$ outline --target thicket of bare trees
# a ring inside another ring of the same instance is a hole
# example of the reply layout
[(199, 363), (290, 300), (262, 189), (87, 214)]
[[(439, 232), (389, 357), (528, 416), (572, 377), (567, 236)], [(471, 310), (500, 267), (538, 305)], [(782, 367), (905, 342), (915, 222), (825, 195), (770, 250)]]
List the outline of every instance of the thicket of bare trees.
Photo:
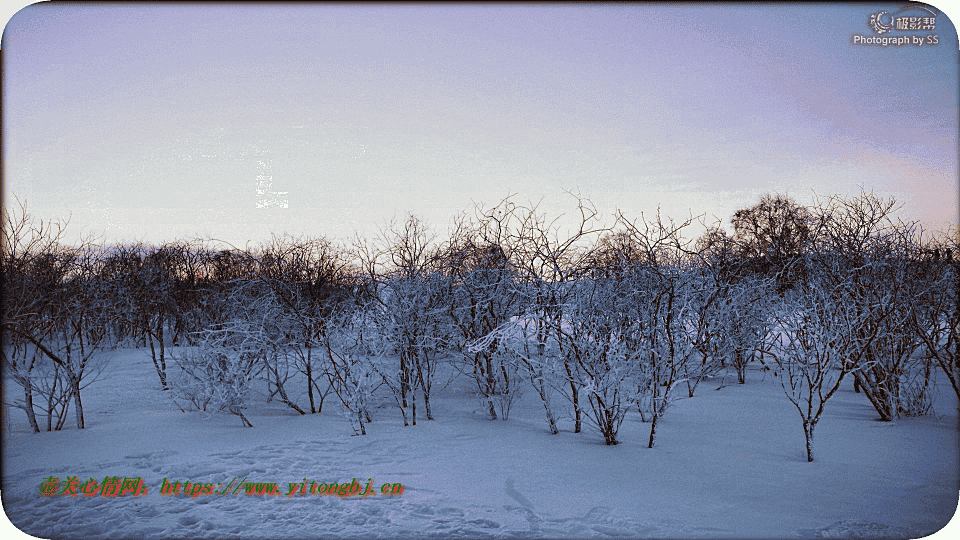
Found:
[(278, 237), (258, 248), (240, 249), (211, 240), (101, 247), (89, 240), (78, 247), (61, 245), (62, 224), (33, 221), (24, 208), (3, 215), (3, 370), (22, 390), (22, 396), (5, 402), (24, 410), (34, 431), (62, 429), (71, 406), (83, 428), (81, 390), (106, 368), (104, 350), (119, 346), (147, 347), (162, 388), (180, 408), (233, 414), (251, 426), (243, 411), (254, 397), (254, 381), (297, 414), (319, 414), (332, 393), (358, 434), (364, 434), (380, 408), (394, 402), (405, 423), (417, 424), (419, 403), (428, 421), (437, 414), (430, 401), (442, 361), (470, 379), (489, 419), (506, 419), (521, 390), (533, 388), (543, 405), (548, 431), (557, 434), (560, 419), (569, 417), (575, 433), (585, 424), (613, 446), (625, 417), (635, 411), (650, 427), (648, 446), (654, 446), (658, 426), (682, 384), (691, 399), (700, 381), (731, 368), (741, 385), (755, 360), (772, 370), (801, 416), (808, 458), (813, 459), (813, 433), (825, 405), (846, 377), (884, 420), (929, 412), (938, 368), (960, 396), (958, 239), (955, 234), (924, 243), (916, 224), (895, 220), (896, 203), (863, 193), (853, 198), (830, 197), (805, 208), (786, 196), (764, 196), (758, 204), (734, 213), (731, 236), (717, 225), (695, 240), (686, 235), (694, 219), (676, 223), (662, 217), (631, 219), (619, 213), (606, 225), (590, 202), (575, 196), (575, 214), (562, 223), (510, 198), (461, 218), (445, 239), (414, 216), (386, 227), (376, 239), (344, 246), (325, 239)]
[[(489, 335), (519, 314), (521, 294), (514, 254), (516, 248), (510, 230), (516, 218), (509, 200), (489, 210), (478, 208), (473, 219), (462, 216), (441, 254), (442, 269), (448, 280), (448, 316), (453, 325), (452, 349), (460, 351), (459, 356), (466, 362), (453, 364), (462, 372), (471, 376), (491, 420), (499, 418), (506, 420), (515, 397), (520, 393), (520, 385), (515, 368), (510, 362), (509, 353), (495, 337), (480, 347), (469, 347), (472, 343)], [(553, 433), (557, 432), (550, 408), (547, 404), (547, 420)]]
[[(373, 244), (357, 240), (366, 285), (372, 290), (365, 307), (366, 336), (378, 344), (378, 350), (392, 352), (397, 359), (397, 366), (380, 366), (377, 370), (383, 382), (394, 394), (406, 426), (407, 420), (406, 409), (410, 409), (413, 425), (417, 422), (417, 396), (422, 396), (426, 419), (433, 420), (430, 398), (441, 355), (447, 350), (453, 331), (447, 316), (448, 276), (441, 271), (440, 258), (434, 235), (416, 216), (410, 215), (402, 226), (390, 225)], [(385, 362), (385, 354), (375, 355)]]
[(763, 362), (764, 353), (768, 344), (773, 312), (773, 292), (777, 283), (776, 276), (757, 272), (752, 259), (742, 257), (735, 240), (718, 227), (713, 227), (697, 240), (696, 251), (699, 262), (698, 268), (709, 285), (704, 288), (713, 298), (705, 303), (700, 317), (707, 330), (701, 345), (705, 374), (713, 374), (728, 366), (735, 368), (739, 384), (745, 384), (747, 366), (756, 360)]
[(11, 404), (24, 410), (34, 431), (40, 431), (36, 415), (38, 406), (45, 415), (47, 431), (63, 427), (71, 402), (74, 407), (77, 429), (85, 427), (81, 390), (95, 380), (105, 367), (106, 358), (98, 352), (114, 345), (117, 337), (111, 324), (117, 314), (112, 299), (96, 280), (102, 258), (101, 250), (89, 240), (76, 247), (63, 246), (59, 242), (65, 223), (36, 222), (26, 211), (26, 204), (19, 204), (19, 208), (11, 212), (4, 208), (2, 222), (2, 271), (3, 305), (2, 325), (4, 370), (23, 390), (23, 400)]
[(197, 346), (189, 349), (174, 359), (181, 370), (172, 380), (174, 402), (184, 411), (184, 402), (192, 409), (207, 412), (228, 412), (239, 417), (245, 426), (253, 426), (243, 413), (248, 401), (251, 384), (269, 366), (276, 365), (286, 346), (286, 329), (271, 290), (256, 286), (257, 282), (244, 282), (222, 296), (220, 317), (215, 323), (194, 333)]
[(925, 251), (931, 256), (926, 263), (924, 276), (929, 284), (915, 299), (914, 308), (911, 312), (911, 328), (920, 338), (927, 361), (934, 360), (947, 377), (958, 399), (958, 407), (960, 407), (960, 229), (931, 243)]
[(920, 354), (923, 343), (921, 333), (909, 325), (918, 307), (917, 298), (949, 297), (950, 291), (944, 285), (944, 268), (930, 260), (923, 254), (920, 233), (915, 224), (901, 222), (892, 218), (897, 206), (893, 199), (884, 200), (865, 194), (853, 199), (831, 198), (818, 209), (824, 220), (821, 251), (842, 255), (833, 259), (841, 261), (842, 267), (836, 269), (822, 268), (818, 273), (834, 282), (845, 280), (850, 284), (850, 301), (858, 308), (857, 315), (860, 322), (857, 332), (862, 342), (869, 340), (869, 345), (864, 345), (861, 358), (857, 358), (860, 369), (853, 371), (857, 388), (863, 391), (883, 421), (889, 421), (897, 416), (923, 414), (930, 408), (929, 386), (931, 370), (929, 354)]
[[(277, 319), (283, 322), (285, 349), (266, 366), (270, 397), (278, 396), (281, 401), (300, 414), (320, 412), (331, 387), (325, 374), (330, 367), (324, 361), (330, 320), (334, 317), (337, 304), (346, 300), (352, 293), (353, 279), (348, 268), (349, 262), (338, 247), (326, 239), (293, 238), (287, 236), (276, 238), (258, 253), (259, 264), (256, 282), (270, 293)], [(291, 397), (287, 387), (293, 373), (297, 375), (304, 390)], [(306, 395), (307, 403), (301, 408), (298, 396)]]
[[(507, 354), (524, 362), (521, 368), (527, 370), (540, 397), (544, 399), (543, 385), (549, 380), (554, 386), (572, 405), (575, 434), (581, 431), (583, 408), (581, 401), (581, 391), (585, 386), (580, 379), (581, 371), (580, 360), (565, 328), (570, 319), (569, 313), (574, 307), (574, 283), (583, 276), (589, 241), (606, 230), (598, 221), (598, 212), (589, 201), (576, 197), (578, 215), (569, 231), (562, 230), (556, 220), (551, 220), (535, 207), (524, 207), (513, 204), (509, 199), (502, 202), (500, 214), (512, 219), (514, 225), (507, 229), (507, 241), (514, 259), (521, 305), (518, 315), (525, 323), (533, 322), (538, 356), (518, 355), (519, 349), (515, 345), (504, 349)], [(548, 401), (543, 401), (548, 410), (548, 423), (553, 414)], [(551, 423), (550, 429), (553, 433), (556, 427)], [(526, 326), (523, 333), (533, 328)]]
[(924, 344), (922, 334), (910, 326), (910, 320), (919, 320), (916, 310), (918, 297), (938, 298), (949, 294), (937, 274), (939, 268), (923, 258), (915, 225), (894, 219), (895, 201), (880, 199), (870, 193), (847, 199), (833, 197), (817, 206), (816, 213), (820, 216), (815, 245), (797, 261), (805, 279), (785, 296), (776, 314), (780, 342), (779, 352), (774, 354), (784, 390), (801, 415), (808, 461), (813, 461), (813, 435), (826, 403), (835, 393), (846, 375), (850, 374), (884, 422), (899, 416), (925, 414), (929, 410), (932, 398), (929, 393), (931, 370), (929, 359), (917, 354)]

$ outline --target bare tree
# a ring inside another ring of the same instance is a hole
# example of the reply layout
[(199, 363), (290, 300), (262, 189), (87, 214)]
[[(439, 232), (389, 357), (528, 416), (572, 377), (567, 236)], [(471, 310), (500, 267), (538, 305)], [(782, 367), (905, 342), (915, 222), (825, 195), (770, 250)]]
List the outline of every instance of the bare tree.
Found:
[(618, 445), (617, 434), (637, 388), (648, 387), (648, 374), (643, 371), (642, 350), (635, 344), (638, 321), (629, 320), (630, 310), (627, 304), (643, 300), (632, 294), (628, 283), (612, 278), (583, 278), (574, 285), (573, 302), (567, 312), (567, 321), (560, 329), (570, 356), (577, 361), (577, 369), (572, 371), (589, 404), (585, 417), (602, 435), (607, 445)]
[(27, 415), (35, 432), (40, 432), (36, 417), (38, 409), (46, 418), (46, 431), (61, 430), (66, 421), (72, 395), (72, 389), (66, 376), (66, 372), (58, 365), (47, 360), (39, 349), (24, 340), (5, 340), (4, 373), (24, 390), (23, 400), (15, 400), (9, 404), (24, 411)]
[(914, 374), (924, 367), (913, 358), (922, 344), (910, 324), (917, 300), (933, 283), (924, 277), (926, 269), (919, 261), (919, 231), (914, 223), (905, 223), (892, 217), (898, 206), (893, 198), (884, 200), (872, 194), (864, 193), (854, 198), (831, 197), (818, 205), (817, 212), (821, 217), (819, 252), (832, 255), (834, 263), (818, 265), (819, 278), (827, 280), (836, 287), (843, 283), (849, 283), (847, 300), (856, 310), (856, 333), (861, 342), (870, 343), (850, 361), (863, 363), (862, 367), (853, 371), (856, 389), (862, 390), (883, 421), (889, 421), (903, 413), (910, 412), (900, 401), (901, 389), (913, 395), (911, 402), (925, 392), (929, 374), (919, 388)]
[[(54, 298), (67, 273), (67, 264), (63, 257), (60, 241), (67, 223), (36, 221), (27, 211), (26, 203), (16, 199), (18, 207), (11, 211), (5, 205), (2, 209), (2, 225), (0, 241), (2, 252), (2, 314), (3, 347), (0, 352), (3, 356), (4, 372), (10, 375), (23, 388), (24, 400), (18, 406), (24, 410), (34, 431), (40, 432), (34, 408), (35, 370), (44, 360), (41, 353), (31, 341), (47, 334), (57, 313)], [(53, 407), (50, 400), (54, 399), (52, 391), (48, 396), (48, 416)], [(50, 380), (41, 376), (39, 380)], [(55, 377), (51, 384), (60, 378)]]
[(568, 232), (561, 232), (560, 218), (550, 221), (535, 207), (518, 207), (505, 200), (505, 213), (518, 217), (519, 225), (510, 231), (515, 264), (521, 281), (525, 317), (537, 321), (537, 342), (542, 357), (551, 342), (562, 365), (574, 414), (574, 433), (581, 432), (582, 414), (580, 395), (579, 375), (573, 372), (578, 369), (575, 349), (570, 346), (562, 330), (565, 323), (564, 308), (570, 304), (571, 285), (588, 270), (589, 242), (609, 229), (598, 223), (598, 212), (591, 202), (575, 195), (579, 215)]
[(329, 369), (324, 372), (332, 388), (344, 407), (344, 412), (356, 434), (366, 435), (366, 424), (372, 422), (371, 412), (378, 406), (373, 394), (381, 386), (387, 383), (403, 416), (404, 426), (408, 425), (405, 409), (401, 403), (400, 377), (388, 367), (391, 363), (389, 346), (376, 331), (374, 319), (379, 315), (372, 304), (353, 304), (345, 303), (339, 305), (329, 319), (323, 330), (326, 334), (324, 343), (329, 362)]
[[(770, 282), (765, 277), (748, 275), (734, 282), (720, 283), (714, 291), (717, 295), (715, 301), (704, 311), (708, 328), (703, 350), (710, 357), (719, 361), (720, 366), (733, 366), (736, 371), (738, 384), (745, 384), (748, 364), (764, 355), (772, 321), (771, 316), (772, 306), (769, 295), (774, 292)], [(708, 364), (705, 357), (704, 364)]]
[[(259, 263), (258, 282), (271, 290), (280, 316), (286, 320), (288, 354), (280, 358), (294, 358), (294, 368), (306, 379), (306, 392), (311, 413), (321, 412), (325, 398), (331, 389), (329, 384), (321, 388), (319, 382), (323, 377), (323, 370), (320, 366), (326, 335), (325, 327), (339, 302), (346, 301), (350, 278), (348, 262), (342, 251), (327, 239), (294, 238), (285, 236), (279, 238), (275, 237), (270, 245), (260, 251), (258, 258)], [(301, 415), (307, 413), (289, 398), (283, 385), (289, 374), (289, 365), (268, 365), (268, 373), (272, 373), (275, 386), (274, 393), (280, 395), (282, 400)], [(285, 370), (281, 377), (281, 369)]]
[(620, 214), (620, 223), (639, 255), (639, 261), (630, 270), (628, 277), (632, 288), (643, 301), (636, 302), (633, 316), (637, 323), (637, 330), (632, 340), (634, 349), (638, 351), (645, 376), (637, 390), (638, 407), (645, 402), (650, 407), (651, 425), (648, 447), (653, 448), (658, 422), (675, 396), (671, 393), (676, 385), (688, 378), (696, 357), (702, 349), (707, 327), (698, 323), (704, 297), (697, 289), (699, 279), (691, 264), (691, 241), (683, 238), (682, 230), (693, 222), (692, 217), (678, 224), (670, 220), (664, 221), (658, 213), (655, 220), (630, 221)]
[(920, 271), (916, 279), (929, 285), (915, 298), (914, 308), (911, 312), (911, 326), (923, 345), (925, 352), (925, 359), (935, 361), (949, 381), (958, 399), (958, 407), (960, 407), (960, 229), (947, 235), (926, 248), (931, 258), (919, 263)]
[(748, 364), (758, 358), (763, 363), (763, 353), (771, 322), (771, 294), (775, 279), (754, 272), (750, 262), (740, 257), (738, 248), (732, 239), (719, 227), (713, 226), (698, 240), (696, 246), (697, 267), (706, 283), (702, 294), (710, 296), (701, 305), (698, 324), (707, 326), (701, 342), (701, 352), (703, 356), (701, 373), (712, 374), (730, 365), (736, 369), (739, 384), (744, 384)]
[(570, 335), (564, 333), (567, 322), (564, 312), (569, 306), (574, 285), (584, 272), (589, 239), (606, 230), (596, 225), (597, 212), (589, 202), (577, 197), (579, 216), (570, 233), (560, 233), (559, 219), (550, 221), (534, 207), (517, 206), (509, 196), (492, 209), (478, 211), (480, 218), (473, 237), (468, 234), (458, 249), (473, 254), (475, 259), (471, 272), (459, 280), (462, 307), (451, 314), (461, 331), (465, 351), (474, 356), (474, 376), (486, 401), (491, 419), (497, 418), (494, 403), (509, 404), (516, 394), (515, 374), (522, 372), (527, 376), (543, 402), (550, 433), (559, 433), (551, 404), (551, 393), (554, 389), (568, 397), (573, 405), (574, 432), (581, 432), (582, 414), (580, 391), (583, 386), (576, 349), (570, 346)]
[(193, 409), (211, 413), (226, 412), (238, 416), (246, 427), (254, 427), (244, 414), (252, 381), (256, 380), (266, 365), (283, 353), (285, 334), (282, 318), (278, 317), (275, 301), (269, 289), (252, 286), (250, 281), (242, 280), (237, 283), (230, 283), (229, 292), (221, 292), (210, 300), (217, 299), (220, 307), (220, 317), (217, 322), (196, 333), (194, 338), (199, 346), (173, 358), (182, 371), (171, 380), (174, 403), (183, 410), (182, 402), (186, 402)]
[(116, 322), (121, 330), (129, 329), (132, 336), (140, 335), (149, 345), (152, 359), (163, 390), (168, 390), (166, 368), (166, 328), (172, 326), (177, 314), (177, 308), (173, 296), (176, 281), (177, 249), (165, 246), (154, 248), (142, 245), (111, 246), (100, 266), (99, 284), (111, 297), (118, 315)]
[[(401, 409), (411, 408), (413, 425), (416, 425), (416, 399), (418, 392), (422, 390), (427, 419), (433, 420), (429, 399), (439, 355), (447, 348), (452, 330), (447, 315), (448, 310), (445, 295), (449, 290), (446, 277), (443, 273), (434, 236), (417, 217), (410, 215), (401, 228), (388, 226), (373, 245), (358, 242), (362, 267), (376, 293), (370, 298), (379, 314), (374, 321), (381, 339), (391, 342), (399, 361), (397, 384)], [(392, 388), (392, 377), (383, 382)]]
[(467, 362), (466, 366), (475, 382), (491, 419), (498, 419), (497, 408), (501, 410), (500, 416), (503, 420), (518, 392), (518, 382), (514, 376), (516, 369), (508, 360), (509, 353), (496, 339), (476, 350), (470, 350), (467, 344), (486, 336), (518, 314), (520, 296), (517, 289), (516, 271), (511, 260), (511, 246), (508, 242), (508, 229), (512, 216), (502, 206), (489, 210), (477, 209), (477, 221), (461, 218), (448, 243), (443, 247), (440, 260), (443, 273), (448, 277), (448, 314), (459, 337), (457, 347)]
[(550, 419), (549, 392), (543, 388), (550, 385), (569, 399), (574, 407), (575, 431), (582, 417), (602, 434), (607, 444), (617, 444), (617, 433), (628, 404), (644, 402), (651, 406), (652, 422), (649, 446), (653, 446), (657, 420), (663, 415), (672, 397), (671, 391), (689, 371), (690, 360), (696, 354), (705, 329), (692, 324), (700, 296), (694, 293), (695, 280), (684, 262), (689, 246), (679, 233), (690, 221), (677, 225), (658, 220), (652, 223), (629, 222), (621, 215), (622, 231), (603, 238), (595, 250), (574, 243), (604, 230), (590, 227), (594, 214), (581, 202), (580, 230), (561, 242), (536, 213), (524, 208), (516, 244), (526, 249), (517, 250), (524, 294), (521, 313), (486, 336), (470, 342), (470, 351), (480, 351), (494, 344), (503, 345), (517, 356), (543, 399)]
[[(99, 249), (89, 240), (83, 241), (79, 247), (69, 249), (58, 244), (64, 225), (40, 222), (38, 227), (21, 202), (19, 215), (3, 210), (3, 251), (4, 309), (2, 319), (4, 342), (14, 346), (8, 351), (4, 348), (4, 364), (15, 374), (14, 379), (24, 388), (24, 400), (22, 405), (34, 430), (39, 431), (33, 408), (33, 391), (46, 388), (48, 424), (55, 404), (72, 398), (76, 415), (77, 429), (83, 429), (84, 423), (81, 390), (96, 379), (106, 366), (107, 359), (97, 355), (102, 349), (113, 345), (112, 322), (116, 314), (110, 301), (97, 279), (97, 263), (102, 258)], [(38, 362), (51, 362), (49, 368), (34, 372)], [(45, 376), (38, 380), (33, 379), (42, 372)], [(61, 415), (67, 412), (63, 406)]]
[(44, 324), (31, 327), (10, 327), (11, 331), (40, 351), (44, 358), (55, 365), (54, 372), (63, 376), (73, 400), (77, 428), (82, 430), (85, 426), (81, 390), (98, 378), (105, 368), (107, 359), (98, 355), (103, 349), (116, 345), (108, 329), (116, 315), (110, 297), (104, 294), (97, 278), (96, 262), (99, 258), (98, 249), (88, 244), (83, 247), (61, 252), (66, 265), (66, 272), (55, 286), (53, 296), (48, 299), (48, 312), (40, 317)]
[(740, 257), (745, 260), (756, 261), (763, 272), (772, 274), (778, 280), (777, 292), (781, 294), (793, 287), (796, 282), (803, 279), (799, 266), (795, 264), (797, 258), (809, 249), (814, 240), (818, 226), (815, 218), (809, 209), (798, 204), (787, 195), (763, 195), (759, 203), (749, 208), (738, 210), (731, 220), (735, 232), (734, 237)]
[[(838, 389), (845, 375), (851, 373), (860, 378), (863, 373), (878, 369), (879, 360), (873, 356), (875, 343), (895, 337), (897, 324), (886, 324), (898, 316), (895, 292), (887, 285), (883, 291), (875, 287), (873, 294), (865, 294), (862, 278), (864, 264), (851, 266), (851, 254), (835, 252), (823, 252), (806, 258), (805, 270), (810, 279), (784, 299), (776, 317), (779, 327), (780, 352), (773, 353), (781, 382), (787, 396), (800, 413), (806, 442), (808, 462), (813, 460), (814, 429), (823, 412), (825, 404)], [(882, 267), (884, 263), (875, 261), (867, 264)]]
[(205, 267), (207, 256), (203, 243), (199, 240), (170, 242), (164, 247), (173, 254), (176, 262), (176, 270), (171, 299), (173, 304), (174, 324), (172, 342), (174, 346), (181, 345), (181, 337), (191, 346), (191, 332), (202, 330), (204, 318), (202, 308), (204, 299), (211, 289), (211, 281)]
[(773, 354), (778, 369), (774, 373), (779, 379), (787, 397), (797, 409), (801, 417), (806, 444), (807, 461), (813, 461), (814, 430), (823, 412), (826, 402), (837, 392), (844, 377), (855, 366), (846, 360), (867, 344), (859, 340), (856, 331), (857, 310), (848, 301), (850, 284), (832, 285), (822, 279), (806, 285), (794, 295), (794, 301), (784, 300), (776, 317), (779, 328), (780, 351)]

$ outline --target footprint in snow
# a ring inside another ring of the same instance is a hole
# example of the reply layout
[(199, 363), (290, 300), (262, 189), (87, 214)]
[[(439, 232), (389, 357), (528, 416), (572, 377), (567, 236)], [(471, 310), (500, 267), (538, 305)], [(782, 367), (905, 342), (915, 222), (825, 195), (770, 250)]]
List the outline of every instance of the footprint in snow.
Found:
[(470, 520), (466, 522), (484, 528), (498, 528), (502, 525), (494, 521), (488, 519), (482, 518)]
[(506, 480), (506, 485), (505, 489), (508, 496), (512, 498), (525, 508), (533, 511), (533, 504), (514, 488), (514, 481), (511, 477)]

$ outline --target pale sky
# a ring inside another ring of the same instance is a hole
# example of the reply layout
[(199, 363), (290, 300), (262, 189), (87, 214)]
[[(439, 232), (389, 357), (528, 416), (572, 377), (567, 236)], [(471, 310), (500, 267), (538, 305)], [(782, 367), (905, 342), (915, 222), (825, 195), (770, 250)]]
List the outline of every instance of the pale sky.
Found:
[[(871, 4), (571, 5), (484, 6), (133, 4), (30, 6), (12, 16), (4, 31), (3, 128), (4, 205), (16, 194), (37, 218), (71, 218), (68, 241), (93, 233), (108, 243), (139, 240), (155, 243), (208, 235), (240, 246), (286, 232), (341, 239), (372, 235), (389, 220), (416, 213), (442, 235), (454, 215), (480, 202), (488, 206), (515, 192), (517, 203), (538, 202), (550, 217), (577, 209), (565, 190), (579, 192), (607, 216), (619, 209), (632, 218), (657, 211), (678, 220), (699, 213), (724, 219), (770, 192), (787, 193), (806, 205), (813, 195), (856, 194), (862, 187), (904, 202), (903, 216), (938, 230), (958, 221), (958, 44), (956, 28), (941, 9), (956, 15), (955, 2), (936, 8), (935, 30), (875, 32), (869, 16), (885, 10), (880, 20), (927, 14), (916, 8), (897, 13), (906, 3)], [(906, 46), (855, 45), (853, 36), (910, 38)], [(937, 44), (913, 45), (933, 35)]]

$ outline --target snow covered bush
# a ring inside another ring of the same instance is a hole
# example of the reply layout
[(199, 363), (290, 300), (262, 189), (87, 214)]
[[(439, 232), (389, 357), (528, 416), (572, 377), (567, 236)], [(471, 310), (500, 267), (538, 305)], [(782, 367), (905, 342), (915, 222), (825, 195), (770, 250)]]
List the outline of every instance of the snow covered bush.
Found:
[[(558, 434), (557, 419), (552, 406), (552, 392), (556, 389), (563, 393), (561, 386), (565, 380), (559, 373), (553, 354), (547, 352), (542, 323), (532, 316), (515, 316), (486, 335), (466, 343), (463, 349), (470, 354), (485, 353), (488, 376), (483, 377), (487, 382), (480, 395), (492, 412), (491, 419), (497, 419), (494, 406), (503, 410), (503, 404), (510, 405), (514, 399), (520, 395), (518, 381), (526, 377), (544, 404), (547, 424), (551, 434)], [(480, 385), (480, 379), (475, 373), (474, 377)]]
[(649, 407), (651, 427), (648, 448), (654, 447), (657, 423), (675, 397), (673, 391), (678, 384), (703, 374), (702, 351), (707, 329), (704, 309), (712, 296), (707, 293), (706, 284), (697, 271), (695, 260), (689, 256), (693, 251), (681, 232), (692, 222), (692, 218), (678, 224), (664, 219), (658, 214), (655, 220), (629, 221), (621, 215), (620, 222), (633, 253), (632, 264), (622, 272), (634, 299), (630, 319), (635, 329), (630, 333), (627, 342), (639, 359), (641, 376), (638, 380), (636, 400), (639, 408), (645, 405)]
[[(285, 332), (284, 354), (276, 355), (276, 362), (267, 365), (272, 387), (271, 396), (276, 395), (293, 410), (301, 414), (322, 412), (323, 402), (331, 389), (324, 376), (325, 342), (328, 337), (326, 327), (339, 303), (347, 301), (352, 283), (347, 258), (339, 247), (326, 239), (297, 238), (284, 236), (275, 238), (257, 254), (259, 263), (257, 278), (250, 284), (269, 291), (272, 303), (272, 317), (280, 320)], [(286, 385), (295, 375), (303, 391), (290, 394)], [(305, 395), (307, 403), (303, 404), (297, 398)]]
[(639, 408), (642, 404), (648, 404), (651, 426), (648, 447), (653, 448), (658, 422), (674, 398), (673, 390), (679, 384), (687, 380), (700, 363), (695, 361), (699, 352), (699, 336), (703, 330), (696, 330), (697, 307), (697, 296), (692, 289), (689, 274), (679, 267), (658, 266), (635, 269), (631, 278), (632, 285), (638, 293), (635, 313), (637, 328), (631, 340), (638, 355), (643, 377), (639, 378), (637, 402)]
[[(365, 284), (369, 293), (359, 313), (365, 322), (365, 340), (376, 349), (374, 356), (384, 383), (396, 392), (406, 426), (406, 409), (410, 407), (414, 426), (416, 423), (416, 395), (421, 392), (427, 419), (434, 420), (430, 403), (433, 380), (441, 357), (450, 346), (454, 331), (448, 317), (451, 277), (444, 272), (434, 237), (417, 217), (410, 215), (401, 229), (392, 225), (383, 230), (375, 243), (362, 242), (357, 246)], [(382, 366), (390, 358), (396, 359), (397, 369)]]
[(745, 276), (736, 282), (724, 284), (719, 288), (716, 300), (709, 309), (707, 347), (708, 354), (719, 361), (720, 366), (734, 366), (739, 384), (745, 383), (747, 365), (763, 353), (771, 324), (771, 296), (774, 291), (773, 280), (755, 276)]
[(805, 440), (807, 461), (813, 461), (814, 430), (823, 412), (825, 404), (839, 388), (843, 377), (849, 372), (844, 360), (849, 351), (850, 341), (843, 336), (850, 330), (844, 326), (844, 313), (818, 307), (816, 301), (834, 302), (828, 295), (812, 298), (807, 302), (783, 305), (777, 316), (780, 333), (780, 350), (775, 356), (777, 368), (774, 375), (778, 377), (786, 396), (800, 413)]
[(469, 344), (489, 334), (516, 315), (520, 307), (516, 268), (511, 259), (512, 249), (508, 232), (511, 216), (502, 209), (478, 210), (478, 220), (461, 219), (447, 244), (443, 247), (440, 258), (442, 271), (449, 279), (449, 292), (447, 296), (447, 315), (453, 331), (450, 348), (463, 362), (451, 362), (461, 373), (473, 379), (483, 406), (491, 419), (504, 418), (519, 390), (517, 367), (518, 359), (495, 338), (481, 347), (471, 348)]
[[(41, 431), (36, 417), (45, 417), (45, 431), (61, 430), (68, 418), (68, 411), (73, 393), (65, 372), (58, 364), (48, 361), (40, 350), (30, 344), (11, 339), (4, 339), (3, 356), (3, 373), (23, 389), (23, 394), (18, 398), (13, 398), (8, 404), (24, 411), (27, 415), (35, 432)], [(12, 399), (8, 393), (5, 398)]]
[(171, 380), (171, 398), (176, 406), (184, 412), (188, 409), (209, 413), (213, 413), (226, 411), (239, 416), (246, 426), (253, 427), (242, 414), (241, 408), (245, 405), (247, 385), (241, 369), (236, 369), (238, 363), (226, 356), (207, 350), (201, 345), (199, 349), (192, 348), (172, 357), (180, 370)]
[[(505, 200), (500, 219), (513, 218), (518, 222), (509, 229), (507, 245), (511, 246), (511, 259), (516, 270), (518, 290), (522, 307), (518, 313), (527, 321), (535, 321), (539, 363), (553, 367), (553, 360), (560, 363), (566, 384), (561, 393), (569, 399), (573, 409), (574, 432), (578, 434), (581, 430), (583, 408), (580, 398), (576, 359), (569, 348), (564, 347), (563, 327), (568, 321), (565, 310), (572, 306), (571, 297), (574, 283), (586, 275), (589, 268), (590, 240), (608, 229), (599, 225), (597, 209), (590, 202), (575, 195), (579, 217), (573, 220), (574, 226), (565, 234), (534, 207), (527, 208), (515, 206)], [(555, 426), (551, 424), (551, 432), (556, 433)], [(519, 356), (531, 360), (531, 356)], [(525, 347), (526, 340), (519, 343)], [(536, 372), (541, 368), (534, 366)]]
[(236, 319), (197, 333), (195, 337), (198, 346), (187, 350), (173, 359), (181, 370), (172, 380), (172, 398), (180, 409), (184, 410), (184, 403), (191, 409), (209, 413), (227, 412), (240, 417), (245, 426), (254, 427), (242, 412), (247, 405), (252, 383), (261, 373), (270, 355), (276, 354), (276, 336), (268, 336), (263, 327), (250, 321)]
[(409, 425), (406, 408), (402, 405), (405, 392), (411, 392), (419, 387), (404, 388), (404, 372), (398, 369), (392, 334), (382, 331), (382, 315), (376, 302), (354, 303), (343, 303), (328, 318), (324, 327), (326, 364), (324, 373), (333, 391), (343, 406), (343, 413), (348, 419), (356, 434), (366, 435), (366, 425), (373, 421), (374, 412), (386, 405), (383, 396), (376, 393), (384, 386), (400, 411), (405, 426)]
[[(3, 351), (2, 356), (4, 371), (24, 390), (24, 400), (13, 404), (24, 410), (34, 431), (39, 432), (33, 395), (46, 401), (45, 409), (48, 431), (52, 428), (52, 416), (57, 415), (56, 430), (61, 428), (72, 399), (78, 430), (85, 425), (81, 391), (104, 372), (110, 357), (99, 353), (118, 345), (114, 322), (117, 318), (116, 307), (97, 276), (101, 252), (98, 246), (86, 244), (78, 248), (62, 249), (44, 228), (25, 237), (16, 236), (27, 233), (14, 226), (5, 213), (4, 233), (3, 278), (4, 307), (2, 322)], [(30, 225), (29, 216), (24, 216), (19, 228)], [(35, 252), (38, 243), (44, 250)]]
[(245, 426), (253, 427), (242, 412), (248, 401), (251, 385), (268, 366), (276, 366), (279, 357), (286, 354), (285, 343), (287, 333), (283, 325), (284, 319), (277, 316), (276, 307), (272, 292), (253, 281), (241, 279), (231, 282), (225, 292), (210, 296), (210, 300), (218, 303), (220, 321), (198, 332), (193, 333), (192, 339), (198, 345), (173, 358), (180, 370), (173, 382), (172, 400), (183, 410), (183, 402), (193, 409), (208, 412), (227, 412), (240, 417)]
[(505, 421), (509, 419), (510, 412), (513, 405), (523, 394), (521, 383), (522, 379), (521, 362), (515, 353), (499, 343), (498, 349), (492, 354), (493, 362), (497, 369), (497, 375), (494, 379), (494, 385), (490, 388), (490, 392), (484, 395), (486, 399), (491, 399), (499, 412), (501, 419)]
[(522, 312), (481, 339), (471, 341), (469, 350), (478, 351), (500, 344), (514, 353), (544, 402), (551, 427), (555, 428), (548, 395), (550, 386), (573, 404), (575, 433), (584, 419), (602, 434), (607, 444), (617, 444), (617, 432), (629, 405), (647, 406), (651, 420), (649, 447), (653, 447), (657, 423), (674, 397), (673, 388), (696, 370), (693, 361), (705, 333), (705, 325), (697, 324), (700, 293), (696, 287), (696, 277), (684, 260), (686, 245), (679, 232), (689, 221), (678, 226), (658, 220), (640, 225), (622, 219), (623, 231), (601, 239), (598, 249), (578, 250), (574, 242), (593, 232), (586, 227), (592, 217), (581, 205), (583, 219), (579, 232), (566, 241), (557, 241), (530, 210), (518, 252)]
[(649, 388), (648, 373), (642, 360), (643, 348), (636, 346), (637, 321), (631, 320), (626, 303), (639, 300), (628, 293), (628, 288), (619, 280), (598, 278), (594, 279), (582, 279), (574, 285), (573, 304), (568, 311), (568, 322), (560, 327), (561, 339), (558, 343), (571, 360), (568, 364), (572, 369), (562, 372), (580, 387), (589, 405), (584, 418), (599, 431), (608, 445), (618, 444), (617, 433), (638, 388)]

